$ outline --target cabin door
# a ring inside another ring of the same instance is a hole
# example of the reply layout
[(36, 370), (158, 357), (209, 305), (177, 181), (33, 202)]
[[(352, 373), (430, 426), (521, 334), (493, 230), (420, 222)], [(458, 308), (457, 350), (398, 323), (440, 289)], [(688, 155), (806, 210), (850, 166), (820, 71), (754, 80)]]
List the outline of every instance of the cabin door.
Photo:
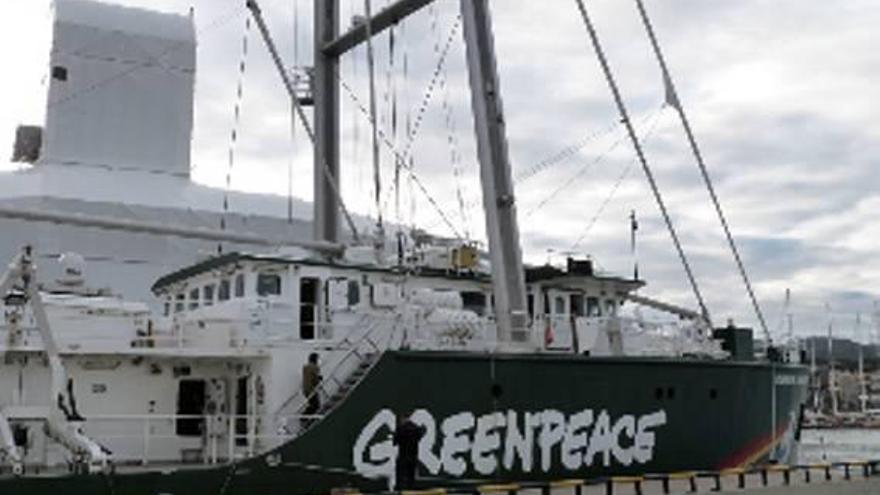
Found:
[(249, 376), (238, 377), (236, 382), (235, 397), (235, 445), (240, 447), (247, 446), (249, 429), (248, 426), (248, 418), (250, 414), (249, 407)]
[(300, 339), (305, 340), (315, 340), (317, 333), (317, 327), (319, 323), (320, 307), (321, 283), (319, 278), (304, 277), (300, 279), (300, 306), (299, 310), (300, 316)]
[(186, 379), (179, 382), (177, 402), (177, 411), (176, 430), (178, 436), (197, 437), (202, 435), (205, 427), (204, 420), (206, 397), (206, 384), (205, 380), (199, 379)]

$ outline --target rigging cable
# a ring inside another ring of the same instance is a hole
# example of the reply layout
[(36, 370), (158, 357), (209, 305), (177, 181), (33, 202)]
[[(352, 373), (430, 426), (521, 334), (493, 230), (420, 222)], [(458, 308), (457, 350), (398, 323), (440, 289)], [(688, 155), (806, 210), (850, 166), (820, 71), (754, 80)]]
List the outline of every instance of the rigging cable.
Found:
[(711, 318), (689, 263), (683, 249), (657, 185), (630, 120), (627, 110), (599, 41), (598, 36), (590, 18), (583, 0), (575, 0), (591, 42), (600, 64), (616, 105), (643, 170), (650, 185), (654, 197), (660, 210), (692, 289), (706, 323), (711, 327)]
[(725, 234), (726, 238), (751, 301), (752, 305), (769, 345), (772, 341), (763, 313), (757, 299), (723, 211), (688, 119), (680, 100), (648, 15), (642, 0), (635, 0), (642, 20), (652, 45), (655, 54), (662, 72), (667, 101), (677, 111), (691, 148)]
[[(402, 154), (395, 153), (408, 158), (412, 158), (412, 148), (419, 133), (426, 111), (432, 100), (436, 90), (439, 86), (440, 77), (445, 65), (453, 41), (461, 24), (461, 17), (459, 14), (451, 29), (433, 72), (432, 76), (418, 109), (415, 120), (409, 133), (406, 147)], [(360, 104), (362, 112), (369, 117), (368, 111)], [(357, 99), (353, 92), (349, 91), (353, 98)], [(381, 129), (379, 131), (380, 135), (384, 134)]]
[[(463, 169), (457, 133), (454, 109), (450, 103), (448, 67), (444, 64), (441, 73), (439, 83), (442, 94), (441, 106), (444, 114), (444, 122), (447, 132), (447, 144), (450, 150), (450, 159), (456, 191), (456, 197), (466, 240), (471, 240), (469, 231), (470, 219), (464, 196), (463, 185)], [(435, 55), (440, 55), (442, 38), (439, 31), (439, 13), (435, 5), (431, 4), (429, 8), (432, 17), (431, 26), (432, 35), (434, 39), (433, 48)]]
[[(436, 200), (431, 194), (415, 172), (412, 154), (412, 146), (420, 128), (420, 124), (425, 111), (432, 97), (439, 73), (444, 64), (453, 39), (461, 24), (460, 14), (451, 29), (445, 46), (419, 108), (416, 119), (409, 130), (406, 149), (401, 152), (390, 140), (386, 133), (380, 128), (376, 128), (378, 135), (391, 152), (395, 160), (399, 161), (403, 169), (416, 187), (425, 197), (457, 239), (463, 240), (463, 237)], [(369, 111), (361, 102), (354, 90), (341, 76), (338, 70), (333, 73), (349, 97), (372, 124), (376, 121), (370, 117)]]
[[(262, 16), (257, 0), (247, 0), (247, 6), (252, 13), (272, 59), (275, 64), (283, 83), (289, 94), (293, 108), (301, 123), (311, 143), (314, 147), (316, 140), (314, 132), (297, 97), (296, 90), (287, 72)], [(359, 235), (352, 218), (342, 198), (336, 179), (330, 171), (327, 161), (321, 161), (320, 168), (342, 213), (351, 232), (355, 243), (359, 243)]]
[(371, 142), (375, 203), (377, 215), (377, 245), (384, 245), (384, 231), (381, 198), (381, 182), (380, 157), (376, 103), (375, 74), (375, 62), (372, 38), (372, 23), (371, 0), (364, 0), (365, 15), (366, 43), (368, 70), (369, 94), (369, 108), (371, 124)]
[[(378, 129), (378, 134), (382, 141), (391, 152), (395, 160), (399, 161), (403, 170), (405, 170), (416, 186), (438, 213), (442, 220), (459, 240), (463, 240), (463, 238), (449, 218), (431, 194), (415, 172), (414, 168), (412, 168), (411, 155), (406, 156), (396, 148), (387, 135), (383, 130)], [(349, 84), (345, 82), (337, 72), (336, 77), (342, 87), (353, 101), (357, 104), (362, 113), (368, 113)]]
[[(525, 218), (528, 218), (558, 196), (561, 192), (569, 187), (582, 177), (594, 166), (601, 162), (625, 140), (625, 136), (621, 135), (604, 151), (598, 155), (592, 160), (586, 163), (572, 176), (548, 195), (535, 206), (526, 212)], [(656, 110), (646, 115), (642, 120), (643, 125), (647, 123), (651, 118), (656, 116), (663, 110), (662, 106)]]
[[(597, 210), (591, 218), (584, 230), (568, 251), (576, 251), (582, 241), (585, 239), (614, 197), (624, 181), (629, 175), (637, 161), (636, 157), (633, 158), (622, 171), (606, 197), (605, 197)], [(644, 136), (642, 142), (647, 145), (657, 126), (662, 119), (664, 112), (658, 112), (655, 119), (650, 128)]]
[[(290, 225), (293, 221), (293, 155), (297, 151), (296, 144), (297, 133), (296, 132), (296, 116), (291, 112), (290, 126), (291, 136), (291, 152), (288, 160), (287, 201), (287, 218)], [(294, 83), (296, 87), (299, 82), (300, 52), (299, 19), (299, 0), (293, 0), (293, 61)]]
[(540, 160), (530, 167), (517, 174), (513, 181), (516, 183), (520, 183), (531, 178), (556, 165), (574, 156), (593, 141), (616, 130), (621, 123), (616, 121), (604, 128), (593, 132), (587, 135), (580, 140), (564, 147)]
[[(238, 68), (239, 75), (236, 90), (236, 100), (234, 106), (233, 122), (232, 126), (228, 151), (228, 159), (225, 180), (225, 187), (223, 195), (222, 212), (220, 219), (220, 230), (225, 231), (227, 227), (227, 216), (229, 212), (229, 194), (231, 187), (231, 180), (239, 131), (243, 93), (244, 80), (246, 75), (248, 52), (248, 43), (251, 26), (251, 22), (250, 17), (245, 17), (245, 23), (244, 32), (242, 36), (241, 55)], [(222, 243), (218, 243), (217, 249), (219, 254), (223, 252), (223, 247)]]

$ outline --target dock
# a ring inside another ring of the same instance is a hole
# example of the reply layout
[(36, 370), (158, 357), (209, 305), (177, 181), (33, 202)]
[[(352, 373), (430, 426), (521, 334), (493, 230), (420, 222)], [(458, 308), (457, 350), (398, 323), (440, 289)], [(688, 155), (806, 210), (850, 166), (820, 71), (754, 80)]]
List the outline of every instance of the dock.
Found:
[[(880, 493), (880, 460), (873, 460), (789, 466), (783, 465), (769, 465), (743, 469), (736, 468), (719, 471), (692, 471), (663, 474), (648, 474), (636, 476), (617, 476), (593, 479), (567, 479), (552, 481), (461, 485), (405, 491), (402, 495), (641, 495), (704, 494), (791, 495), (797, 494), (812, 495), (863, 495)], [(330, 495), (361, 495), (356, 492), (341, 491)]]

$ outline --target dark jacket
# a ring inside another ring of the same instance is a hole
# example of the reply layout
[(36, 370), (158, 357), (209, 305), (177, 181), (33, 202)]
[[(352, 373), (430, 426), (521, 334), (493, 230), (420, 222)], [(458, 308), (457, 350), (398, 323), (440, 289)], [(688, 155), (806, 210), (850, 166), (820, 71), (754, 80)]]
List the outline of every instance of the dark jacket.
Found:
[(416, 463), (418, 456), (418, 443), (422, 437), (426, 432), (426, 427), (418, 425), (408, 419), (398, 425), (393, 437), (394, 444), (398, 446), (398, 454), (397, 461), (403, 463)]

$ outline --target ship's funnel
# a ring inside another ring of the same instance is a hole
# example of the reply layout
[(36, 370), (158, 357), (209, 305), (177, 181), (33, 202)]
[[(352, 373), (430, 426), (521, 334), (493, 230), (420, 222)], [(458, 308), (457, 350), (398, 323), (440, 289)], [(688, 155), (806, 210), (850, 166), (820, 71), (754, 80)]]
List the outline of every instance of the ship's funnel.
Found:
[(192, 18), (82, 0), (56, 0), (45, 134), (38, 164), (45, 165), (88, 166), (112, 169), (139, 170), (189, 177), (195, 67), (195, 35)]

